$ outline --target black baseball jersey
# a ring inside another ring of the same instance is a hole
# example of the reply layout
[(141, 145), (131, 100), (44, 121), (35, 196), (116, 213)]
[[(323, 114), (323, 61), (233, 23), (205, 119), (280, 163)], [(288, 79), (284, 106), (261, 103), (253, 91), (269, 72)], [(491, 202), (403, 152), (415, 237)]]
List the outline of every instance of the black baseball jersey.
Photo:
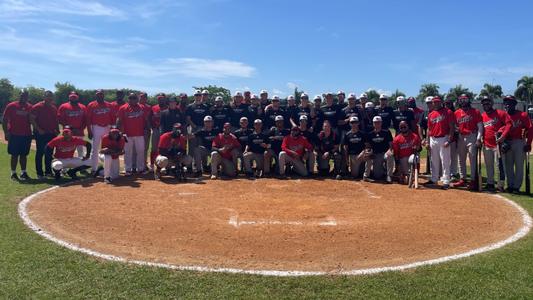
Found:
[(318, 136), (317, 141), (317, 150), (321, 153), (335, 151), (339, 150), (335, 148), (335, 145), (339, 145), (340, 144), (340, 140), (339, 136), (332, 131), (331, 132), (329, 136), (326, 136), (325, 132), (321, 131)]
[(258, 133), (254, 132), (248, 136), (248, 147), (250, 152), (257, 153), (263, 153), (266, 149), (262, 147), (261, 148), (261, 144), (264, 143), (268, 145), (270, 142), (268, 136), (262, 133)]
[(357, 155), (361, 153), (365, 148), (366, 138), (366, 134), (361, 131), (354, 132), (350, 131), (346, 132), (343, 139), (343, 143), (342, 144), (348, 147), (348, 154), (353, 155)]
[(394, 111), (394, 117), (393, 124), (394, 122), (394, 127), (397, 133), (399, 132), (399, 123), (402, 121), (406, 121), (408, 124), (411, 130), (415, 130), (412, 125), (413, 125), (415, 119), (413, 110), (407, 109), (403, 111), (398, 110)]
[(241, 151), (244, 151), (245, 147), (248, 143), (248, 139), (249, 135), (253, 132), (253, 130), (249, 128), (240, 128), (234, 132), (235, 137), (236, 136), (238, 140), (241, 145)]
[[(248, 119), (247, 113), (248, 115), (248, 105), (244, 104), (240, 104), (240, 105), (230, 108), (231, 121), (231, 125), (234, 127), (238, 128), (241, 126), (239, 125), (241, 117), (247, 117)], [(248, 120), (249, 122), (250, 124), (250, 120)], [(253, 119), (251, 122), (253, 123)]]
[(204, 128), (202, 128), (202, 129), (195, 133), (195, 137), (199, 139), (200, 143), (200, 145), (205, 147), (208, 151), (211, 151), (212, 147), (212, 143), (215, 138), (220, 132), (214, 128), (210, 130), (209, 131)]
[[(362, 130), (364, 121), (363, 119), (363, 115), (361, 111), (357, 106), (353, 107), (346, 106), (342, 111), (342, 119), (346, 119), (354, 116), (358, 118), (359, 122), (359, 129)], [(348, 123), (343, 126), (343, 129), (347, 131), (351, 130), (351, 127), (349, 123)]]
[(272, 127), (268, 134), (269, 140), (270, 140), (271, 148), (277, 154), (281, 151), (281, 147), (283, 140), (284, 137), (290, 134), (290, 130), (286, 129), (287, 128), (280, 129), (276, 127)]
[(263, 122), (263, 116), (262, 111), (260, 106), (256, 106), (250, 105), (247, 108), (247, 110), (246, 115), (249, 121), (249, 126), (250, 128), (253, 127), (254, 121), (257, 119), (261, 119)]
[(188, 105), (185, 112), (186, 116), (190, 117), (193, 124), (199, 127), (203, 127), (203, 118), (209, 114), (209, 109), (207, 105), (203, 103), (201, 104), (197, 104), (193, 103), (189, 105)]
[(178, 109), (177, 108), (173, 110), (168, 109), (161, 112), (160, 115), (160, 132), (161, 134), (172, 131), (173, 127), (175, 123), (180, 123), (184, 126), (186, 125), (185, 122), (185, 117), (182, 112)]
[(382, 130), (378, 132), (374, 131), (373, 131), (367, 134), (367, 140), (370, 144), (373, 151), (373, 153), (384, 153), (389, 150), (390, 146), (390, 144), (392, 141), (392, 135), (390, 131), (388, 130)]
[(284, 127), (288, 129), (288, 118), (284, 109), (280, 107), (280, 108), (276, 110), (272, 108), (265, 111), (265, 118), (264, 116), (265, 127), (268, 128), (275, 126), (275, 117), (279, 115), (283, 116), (284, 120)]
[(290, 121), (291, 119), (297, 124), (299, 124), (297, 118), (298, 120), (298, 110), (299, 110), (297, 106), (288, 106), (285, 108), (288, 124), (291, 125)]
[(219, 108), (215, 107), (212, 107), (210, 114), (212, 117), (214, 122), (214, 126), (217, 128), (223, 128), (224, 123), (232, 121), (231, 120), (231, 113), (229, 108), (224, 106)]
[(393, 124), (394, 115), (395, 113), (393, 108), (389, 106), (384, 106), (386, 107), (377, 107), (376, 110), (376, 114), (382, 118), (382, 128), (385, 129), (389, 129)]
[(338, 121), (341, 119), (341, 110), (340, 106), (334, 104), (330, 106), (323, 106), (321, 107), (321, 111), (323, 115), (323, 121), (328, 120), (330, 123), (332, 128), (337, 128)]
[(297, 108), (296, 113), (295, 119), (293, 119), (295, 123), (299, 125), (300, 123), (299, 117), (306, 115), (308, 120), (307, 124), (310, 128), (312, 126), (311, 109), (308, 107), (303, 107), (301, 106)]
[(304, 130), (306, 131), (301, 131), (302, 136), (304, 136), (309, 142), (314, 148), (317, 142), (317, 134), (312, 131), (308, 130)]

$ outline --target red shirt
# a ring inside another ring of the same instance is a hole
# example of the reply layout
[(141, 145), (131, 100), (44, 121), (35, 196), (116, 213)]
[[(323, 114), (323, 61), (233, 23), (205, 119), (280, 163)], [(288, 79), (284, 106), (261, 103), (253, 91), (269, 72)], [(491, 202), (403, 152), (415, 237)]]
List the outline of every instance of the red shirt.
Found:
[(284, 137), (281, 147), (282, 151), (286, 151), (289, 156), (294, 157), (296, 157), (291, 153), (286, 150), (291, 150), (297, 153), (297, 157), (300, 158), (303, 156), (305, 149), (309, 150), (307, 151), (312, 151), (312, 146), (306, 138), (302, 136), (294, 137), (290, 135)]
[(64, 126), (69, 125), (72, 129), (73, 135), (78, 136), (84, 136), (84, 131), (86, 124), (86, 107), (82, 104), (72, 105), (69, 101), (59, 106), (58, 111), (58, 122)]
[(448, 109), (443, 107), (442, 109), (436, 110), (431, 111), (428, 116), (428, 129), (430, 137), (443, 137), (450, 134), (453, 129), (450, 127), (450, 123), (455, 123), (455, 119), (454, 115), (452, 111)]
[(36, 125), (49, 134), (55, 134), (58, 128), (57, 109), (55, 105), (51, 103), (48, 106), (43, 100), (34, 105), (31, 109), (30, 113), (35, 119)]
[(225, 151), (220, 151), (221, 156), (224, 158), (228, 159), (232, 159), (232, 156), (231, 151), (236, 148), (241, 148), (241, 145), (237, 138), (233, 134), (229, 134), (228, 137), (224, 136), (224, 133), (219, 133), (215, 138), (212, 143), (212, 146), (217, 148), (221, 148), (225, 146), (226, 146), (227, 150)]
[(91, 101), (87, 106), (86, 122), (88, 126), (93, 125), (97, 125), (103, 127), (109, 126), (115, 123), (115, 119), (113, 113), (113, 108), (112, 104), (105, 101), (102, 104), (97, 101)]
[[(111, 149), (116, 151), (121, 152), (124, 150), (125, 142), (124, 138), (120, 137), (118, 141), (116, 140), (112, 140), (109, 136), (109, 134), (107, 134), (102, 137), (102, 140), (101, 147)], [(118, 154), (114, 154), (110, 156), (114, 159), (116, 159), (120, 156)]]
[(481, 114), (478, 109), (470, 108), (466, 110), (460, 109), (456, 110), (454, 114), (458, 125), (459, 133), (463, 135), (468, 135), (472, 133), (477, 132), (478, 130), (477, 124), (482, 122), (482, 118)]
[(7, 121), (7, 128), (9, 133), (14, 135), (25, 136), (30, 136), (32, 135), (30, 122), (29, 118), (29, 114), (32, 107), (29, 103), (22, 104), (18, 101), (8, 103), (4, 112), (4, 120)]
[(511, 140), (518, 139), (523, 139), (524, 137), (524, 130), (528, 131), (531, 126), (531, 122), (526, 112), (519, 111), (517, 110), (514, 114), (510, 115), (509, 114), (511, 121), (512, 125), (510, 130), (509, 133), (508, 138), (513, 139)]
[(147, 103), (143, 104), (139, 104), (142, 108), (144, 112), (146, 118), (149, 119), (147, 118), (151, 117), (152, 113), (152, 107)]
[(143, 110), (140, 105), (131, 105), (128, 103), (120, 107), (117, 115), (120, 122), (122, 132), (129, 136), (135, 137), (136, 136), (144, 136), (144, 130), (146, 123), (146, 118)]
[(81, 138), (74, 136), (69, 140), (65, 140), (64, 136), (57, 136), (46, 145), (50, 148), (55, 149), (54, 157), (58, 159), (64, 159), (73, 158), (74, 151), (76, 150), (77, 146), (83, 146), (87, 143)]
[(151, 107), (152, 115), (151, 124), (152, 128), (159, 128), (160, 124), (160, 119), (162, 110), (163, 111), (167, 109), (161, 110), (161, 108), (159, 104), (157, 104)]
[(397, 134), (393, 140), (393, 150), (394, 156), (398, 159), (408, 157), (415, 152), (413, 148), (417, 148), (420, 147), (421, 143), (420, 137), (416, 133), (410, 132), (405, 136), (402, 134)]
[(418, 107), (414, 107), (416, 108), (412, 108), (412, 109), (414, 116), (416, 124), (419, 124), (423, 115), (424, 111), (424, 110)]
[(499, 110), (494, 110), (488, 115), (485, 111), (482, 115), (482, 117), (484, 128), (484, 143), (486, 147), (491, 148), (496, 148), (496, 132), (503, 132), (503, 136), (506, 137), (512, 125), (511, 120), (509, 116), (505, 111)]
[(180, 135), (179, 137), (175, 138), (172, 137), (172, 132), (169, 132), (162, 134), (159, 141), (158, 148), (165, 149), (170, 149), (174, 147), (175, 146), (179, 146), (176, 148), (181, 149), (186, 149), (186, 142), (187, 140), (184, 135)]
[(125, 105), (127, 103), (125, 102), (121, 102), (120, 105), (117, 101), (113, 101), (112, 103), (111, 101), (113, 117), (116, 119), (114, 119), (114, 123), (115, 123), (118, 116), (118, 112), (121, 106)]

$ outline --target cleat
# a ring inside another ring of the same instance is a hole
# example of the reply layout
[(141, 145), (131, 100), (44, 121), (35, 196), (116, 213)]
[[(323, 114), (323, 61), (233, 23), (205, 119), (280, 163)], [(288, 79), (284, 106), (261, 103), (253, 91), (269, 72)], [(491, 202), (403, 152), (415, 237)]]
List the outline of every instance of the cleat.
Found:
[(216, 180), (217, 178), (217, 176), (215, 175), (211, 175), (210, 179), (212, 180)]
[(21, 173), (20, 178), (21, 180), (26, 181), (24, 180), (29, 180), (31, 179), (27, 173), (25, 172), (23, 173)]
[(101, 174), (99, 173), (105, 169), (101, 166), (99, 166), (93, 174), (92, 173), (93, 178), (96, 178)]
[(444, 184), (442, 187), (443, 190), (448, 190), (450, 187), (450, 185), (448, 184)]
[(70, 169), (72, 170), (67, 171), (67, 173), (73, 180), (77, 180), (78, 178), (76, 174), (76, 171), (74, 169)]
[(466, 183), (465, 180), (461, 179), (459, 181), (453, 184), (454, 189), (455, 188), (462, 187), (466, 187)]
[(386, 179), (386, 183), (388, 184), (392, 184), (392, 180), (391, 176), (387, 176)]
[(18, 175), (15, 173), (13, 173), (10, 178), (12, 179), (10, 180), (13, 180), (18, 181), (19, 179)]
[(110, 177), (106, 177), (104, 180), (105, 185), (106, 184), (110, 184), (112, 181)]

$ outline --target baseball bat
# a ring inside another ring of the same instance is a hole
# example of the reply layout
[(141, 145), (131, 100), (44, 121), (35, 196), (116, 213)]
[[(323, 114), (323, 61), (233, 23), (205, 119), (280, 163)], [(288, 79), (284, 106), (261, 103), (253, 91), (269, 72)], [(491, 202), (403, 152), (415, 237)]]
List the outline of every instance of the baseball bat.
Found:
[(530, 195), (530, 166), (529, 162), (530, 158), (530, 152), (526, 152), (525, 170), (526, 174), (525, 179), (526, 180), (525, 185), (525, 191), (527, 195)]
[(481, 147), (478, 147), (477, 150), (478, 159), (477, 160), (477, 168), (476, 172), (477, 180), (477, 185), (478, 191), (482, 192), (482, 179), (481, 166), (482, 168), (481, 157), (482, 157), (481, 152), (482, 152)]
[[(505, 174), (504, 163), (501, 151), (501, 144), (497, 143), (497, 148), (496, 155), (498, 163), (498, 167), (499, 179), (497, 183), (497, 188), (499, 191), (503, 190), (504, 185), (505, 181)], [(497, 134), (496, 138), (500, 137)]]
[(414, 188), (417, 189), (418, 189), (418, 179), (419, 173), (418, 169), (419, 157), (419, 153), (415, 154), (414, 171)]

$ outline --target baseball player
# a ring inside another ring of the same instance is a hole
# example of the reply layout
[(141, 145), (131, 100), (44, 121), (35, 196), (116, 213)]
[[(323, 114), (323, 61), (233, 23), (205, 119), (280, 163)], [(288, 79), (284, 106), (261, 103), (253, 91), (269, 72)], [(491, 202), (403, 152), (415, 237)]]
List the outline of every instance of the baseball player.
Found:
[(128, 102), (119, 108), (117, 122), (117, 128), (127, 136), (127, 140), (125, 146), (125, 153), (124, 157), (125, 165), (125, 176), (131, 176), (134, 171), (141, 173), (145, 172), (144, 157), (141, 155), (137, 155), (135, 164), (138, 169), (136, 170), (133, 169), (133, 154), (134, 148), (137, 153), (144, 153), (145, 144), (144, 139), (145, 127), (148, 127), (148, 119), (144, 112), (143, 108), (139, 104), (137, 95), (134, 93), (130, 93), (128, 97)]
[(238, 150), (241, 146), (238, 140), (231, 132), (231, 123), (226, 123), (223, 127), (223, 132), (217, 135), (212, 144), (211, 163), (211, 179), (218, 179), (218, 170), (219, 166), (222, 166), (222, 173), (227, 176), (234, 177), (236, 176), (235, 164), (234, 160), (237, 154)]
[(192, 158), (186, 154), (186, 149), (187, 137), (181, 132), (182, 126), (177, 122), (173, 127), (172, 131), (164, 133), (160, 137), (158, 148), (158, 154), (155, 165), (154, 174), (155, 181), (161, 178), (161, 170), (165, 169), (168, 171), (172, 171), (177, 178), (184, 175), (182, 172), (182, 166), (186, 166), (190, 169), (192, 162)]
[(212, 151), (212, 143), (215, 138), (220, 131), (214, 128), (214, 119), (210, 116), (205, 116), (204, 119), (204, 125), (202, 129), (193, 134), (196, 136), (194, 137), (198, 139), (198, 146), (193, 150), (194, 164), (193, 171), (196, 177), (200, 177), (202, 173), (207, 171), (207, 167), (208, 159)]
[(20, 163), (21, 171), (20, 179), (27, 180), (30, 178), (26, 171), (27, 161), (27, 156), (29, 153), (31, 144), (32, 136), (30, 120), (30, 111), (32, 107), (28, 102), (28, 95), (27, 91), (22, 91), (20, 94), (19, 100), (9, 103), (4, 111), (2, 125), (5, 135), (5, 139), (8, 143), (8, 153), (11, 157), (11, 180), (19, 180), (16, 172), (17, 164)]
[(125, 98), (125, 94), (124, 91), (120, 90), (117, 90), (115, 96), (115, 101), (111, 102), (113, 110), (113, 115), (115, 119), (114, 123), (116, 123), (116, 119), (118, 115), (119, 108), (126, 103), (124, 99)]
[(422, 118), (424, 114), (424, 110), (416, 106), (416, 98), (410, 96), (407, 100), (407, 106), (413, 111), (415, 122), (416, 127), (413, 131), (413, 132), (418, 134), (420, 130), (420, 125)]
[[(79, 95), (75, 92), (71, 92), (68, 97), (69, 101), (59, 106), (58, 111), (58, 121), (63, 127), (68, 126), (70, 127), (73, 135), (79, 137), (83, 138), (86, 125), (86, 108), (84, 104), (79, 103)], [(78, 157), (84, 157), (83, 146), (79, 146), (77, 149)]]
[(344, 159), (347, 163), (350, 169), (350, 175), (354, 178), (360, 177), (361, 173), (361, 165), (364, 161), (363, 157), (363, 153), (364, 149), (368, 146), (366, 139), (366, 135), (360, 129), (360, 124), (358, 116), (351, 116), (349, 120), (350, 130), (346, 132), (342, 140), (342, 146), (344, 150)]
[[(50, 90), (45, 92), (44, 100), (32, 106), (30, 113), (30, 122), (32, 123), (36, 144), (35, 164), (38, 178), (42, 179), (46, 176), (52, 176), (52, 171), (51, 164), (53, 157), (46, 152), (46, 146), (59, 132), (57, 117), (57, 108), (53, 103), (54, 95)], [(43, 157), (44, 155), (45, 170), (43, 173)]]
[[(308, 117), (305, 115), (301, 115), (299, 118), (299, 122), (300, 134), (307, 139), (307, 140), (314, 148), (317, 142), (317, 135), (313, 132), (312, 128), (309, 128), (308, 125), (310, 123)], [(307, 167), (308, 172), (310, 175), (314, 175), (315, 171), (316, 156), (314, 152), (310, 151), (305, 157), (305, 163)]]
[[(259, 98), (257, 95), (253, 94), (252, 96), (251, 94), (251, 103), (248, 107), (246, 114), (248, 120), (252, 120), (261, 119), (263, 118), (263, 112), (260, 105)], [(250, 126), (253, 124), (249, 124)]]
[(528, 132), (531, 127), (531, 121), (526, 112), (523, 112), (516, 109), (517, 102), (514, 96), (508, 96), (504, 97), (504, 107), (510, 118), (512, 125), (507, 138), (510, 144), (510, 149), (504, 153), (505, 172), (507, 179), (507, 190), (511, 193), (518, 193), (523, 182), (524, 170), (524, 161), (526, 157), (525, 153), (531, 151), (531, 142), (532, 135)]
[(309, 175), (308, 170), (309, 166), (304, 165), (304, 161), (309, 161), (310, 156), (313, 151), (313, 147), (306, 138), (302, 136), (299, 127), (292, 127), (290, 135), (284, 137), (282, 144), (282, 150), (279, 155), (279, 173), (282, 179), (285, 177), (286, 169), (286, 164), (291, 164), (295, 172), (299, 175), (305, 177)]
[(346, 96), (344, 91), (341, 90), (337, 92), (337, 103), (340, 107), (342, 109), (346, 107), (347, 105), (347, 103), (345, 101)]
[(230, 118), (231, 122), (230, 122), (233, 128), (239, 128), (240, 126), (240, 122), (241, 118), (246, 117), (248, 113), (248, 106), (247, 104), (243, 102), (243, 97), (241, 92), (237, 91), (234, 95), (233, 99), (233, 103), (231, 103), (230, 114)]
[[(449, 146), (450, 150), (450, 156), (451, 160), (450, 169), (450, 177), (454, 179), (459, 179), (458, 168), (458, 155), (457, 148), (458, 132), (456, 127), (454, 131), (451, 142)], [(453, 99), (451, 97), (447, 97), (444, 102), (444, 107), (448, 109), (454, 114), (456, 109), (454, 103)]]
[(450, 168), (451, 164), (450, 153), (450, 146), (453, 141), (453, 137), (455, 130), (455, 116), (450, 110), (442, 106), (442, 100), (437, 95), (432, 99), (433, 109), (428, 116), (428, 130), (430, 139), (431, 157), (431, 179), (426, 183), (429, 185), (437, 184), (439, 179), (439, 175), (442, 167), (442, 175), (443, 189), (448, 189), (450, 182)]
[[(74, 136), (73, 132), (67, 125), (62, 131), (62, 135), (56, 137), (47, 144), (47, 151), (55, 157), (52, 163), (52, 168), (55, 174), (55, 179), (60, 180), (62, 171), (68, 168), (67, 174), (73, 179), (77, 179), (77, 172), (82, 171), (91, 167), (90, 157), (91, 151), (91, 143), (78, 136)], [(85, 155), (83, 158), (73, 157), (75, 150), (81, 146), (86, 148)]]
[(262, 173), (270, 173), (270, 166), (267, 162), (265, 165), (265, 161), (267, 158), (266, 151), (269, 147), (269, 141), (268, 137), (263, 133), (262, 126), (262, 120), (257, 118), (254, 122), (254, 129), (252, 133), (248, 137), (243, 156), (244, 166), (247, 177), (253, 177), (254, 175), (252, 168), (252, 162), (255, 161), (256, 163), (256, 177), (261, 177)]
[[(487, 176), (487, 184), (486, 189), (490, 191), (495, 191), (495, 180), (494, 176), (495, 172), (495, 165), (502, 167), (495, 159), (501, 154), (498, 145), (501, 145), (507, 137), (512, 126), (512, 122), (509, 116), (505, 111), (499, 110), (493, 108), (493, 102), (491, 98), (484, 96), (481, 101), (484, 111), (482, 115), (482, 119), (484, 128), (483, 135), (483, 142), (484, 146), (483, 151)], [(498, 189), (502, 192), (504, 183), (504, 170), (500, 168), (500, 179), (498, 182)]]
[[(196, 90), (194, 94), (194, 102), (188, 105), (186, 109), (185, 114), (188, 126), (190, 126), (193, 132), (198, 131), (202, 126), (204, 117), (209, 114), (209, 107), (203, 102), (203, 98), (201, 90)], [(189, 149), (195, 149), (198, 143), (197, 138), (189, 139)]]
[(86, 114), (86, 121), (88, 133), (88, 138), (92, 140), (91, 166), (94, 174), (98, 168), (100, 144), (103, 136), (108, 134), (111, 125), (114, 125), (113, 109), (112, 104), (104, 100), (104, 94), (103, 90), (98, 90), (95, 95), (96, 99), (87, 105)]
[(419, 129), (419, 135), (422, 139), (422, 144), (427, 150), (426, 165), (426, 169), (424, 174), (430, 174), (430, 168), (431, 164), (430, 162), (431, 154), (431, 150), (429, 145), (428, 124), (428, 114), (432, 111), (433, 107), (432, 100), (434, 96), (429, 96), (425, 98), (425, 101), (427, 110), (425, 110), (421, 118)]
[(421, 141), (419, 136), (415, 133), (410, 130), (409, 126), (407, 121), (404, 120), (399, 123), (399, 132), (394, 138), (392, 143), (394, 156), (397, 166), (399, 166), (400, 176), (400, 183), (403, 184), (406, 182), (406, 178), (409, 174), (410, 166), (414, 161), (414, 157), (415, 153), (421, 151)]
[(150, 163), (150, 168), (153, 170), (158, 151), (158, 146), (161, 133), (160, 127), (161, 123), (161, 113), (168, 109), (168, 100), (165, 94), (162, 93), (157, 96), (157, 100), (158, 104), (152, 106), (151, 109), (152, 110), (151, 115), (152, 115), (151, 122), (152, 133), (151, 140)]
[[(102, 136), (101, 143), (101, 149), (99, 152), (99, 159), (103, 162), (104, 182), (108, 184), (113, 180), (119, 177), (119, 169), (120, 167), (119, 156), (124, 154), (125, 140), (121, 133), (117, 128), (114, 127), (110, 129), (109, 133)], [(100, 173), (100, 170), (94, 173), (97, 175)]]
[(241, 167), (244, 171), (244, 161), (243, 154), (248, 143), (250, 133), (251, 135), (253, 131), (253, 130), (249, 128), (249, 124), (248, 119), (247, 117), (241, 117), (240, 122), (239, 121), (240, 128), (234, 131), (233, 133), (237, 138), (241, 146), (236, 153), (237, 155), (234, 160), (236, 169), (238, 172), (238, 159), (242, 160), (241, 161)]
[(291, 95), (286, 98), (287, 102), (287, 104), (285, 108), (285, 114), (287, 118), (289, 126), (294, 127), (298, 126), (298, 112), (299, 108), (296, 104), (295, 96)]
[(217, 96), (214, 101), (215, 105), (211, 108), (210, 115), (212, 116), (214, 123), (214, 127), (220, 130), (222, 129), (223, 125), (224, 124), (231, 121), (231, 112), (230, 108), (226, 107), (224, 104), (223, 99), (221, 96)]
[[(395, 117), (395, 113), (394, 109), (390, 106), (389, 105), (389, 100), (387, 95), (382, 94), (379, 98), (379, 106), (375, 108), (375, 115), (377, 115), (381, 117), (382, 121), (382, 128), (387, 130), (391, 127), (393, 126), (393, 122)], [(372, 122), (372, 120), (369, 121)]]
[(272, 104), (267, 106), (265, 109), (265, 113), (264, 118), (266, 128), (270, 128), (274, 126), (276, 122), (277, 116), (282, 116), (284, 121), (283, 123), (283, 127), (287, 129), (290, 124), (286, 111), (281, 107), (280, 103), (280, 99), (279, 97), (275, 95), (272, 99)]
[[(280, 115), (275, 117), (275, 126), (271, 128), (267, 134), (269, 137), (271, 147), (267, 151), (267, 163), (269, 164), (269, 168), (265, 167), (265, 169), (270, 169), (271, 159), (274, 158), (276, 167), (279, 171), (279, 154), (281, 151), (281, 147), (284, 137), (290, 134), (290, 131), (284, 127), (284, 117)], [(265, 174), (270, 175), (266, 171)]]
[(325, 120), (323, 124), (323, 129), (318, 135), (316, 148), (318, 164), (318, 169), (319, 175), (324, 176), (328, 176), (330, 173), (330, 160), (333, 160), (334, 164), (334, 176), (338, 179), (343, 179), (340, 173), (340, 169), (341, 155), (339, 146), (340, 144), (340, 137), (333, 130), (331, 124), (329, 120)]
[(396, 101), (398, 108), (394, 111), (393, 122), (394, 128), (396, 133), (398, 134), (400, 130), (399, 129), (399, 125), (401, 121), (406, 121), (409, 126), (411, 131), (416, 132), (416, 123), (413, 111), (407, 106), (407, 102), (404, 96), (398, 96)]
[(386, 170), (386, 182), (390, 184), (392, 181), (392, 176), (394, 168), (394, 156), (392, 150), (392, 143), (393, 139), (390, 131), (382, 128), (382, 120), (380, 116), (375, 116), (373, 119), (373, 130), (367, 134), (367, 141), (372, 153), (371, 157), (366, 162), (364, 175), (363, 176), (363, 180), (368, 181), (372, 170), (374, 178), (379, 180), (383, 178), (384, 172)]
[(461, 95), (458, 100), (459, 108), (454, 112), (459, 134), (457, 142), (457, 149), (459, 160), (459, 168), (460, 180), (452, 185), (455, 187), (462, 187), (466, 186), (466, 167), (467, 153), (470, 164), (470, 176), (471, 180), (468, 186), (468, 189), (473, 190), (477, 190), (477, 184), (475, 181), (477, 170), (477, 153), (482, 143), (483, 129), (483, 125), (481, 113), (476, 109), (471, 107), (470, 100), (467, 95)]
[[(152, 110), (151, 106), (147, 101), (147, 95), (144, 91), (139, 94), (139, 104), (143, 110), (145, 118), (147, 119), (147, 125), (144, 130), (144, 141), (145, 147), (143, 152), (139, 154), (143, 156), (144, 162), (144, 169), (149, 169), (148, 162), (148, 149), (150, 144), (151, 136)], [(138, 168), (136, 164), (137, 158), (136, 159), (137, 153), (134, 148), (133, 160), (134, 168)]]
[(311, 131), (313, 131), (312, 126), (312, 119), (317, 116), (316, 115), (315, 109), (313, 105), (309, 102), (309, 97), (306, 93), (302, 93), (300, 97), (301, 103), (298, 107), (296, 113), (296, 114), (290, 123), (295, 122), (298, 126), (301, 116), (306, 116), (307, 126), (308, 127), (309, 127)]
[(313, 99), (313, 103), (311, 105), (314, 109), (315, 114), (311, 116), (311, 120), (312, 122), (313, 123), (309, 124), (311, 128), (313, 128), (314, 132), (317, 134), (321, 131), (323, 124), (324, 117), (321, 109), (322, 103), (322, 98), (320, 95), (316, 95)]
[(366, 133), (372, 132), (374, 130), (373, 125), (373, 120), (375, 116), (378, 116), (375, 107), (374, 103), (369, 101), (365, 103), (364, 116), (364, 122), (363, 127)]
[(261, 111), (263, 111), (264, 113), (266, 106), (268, 106), (270, 104), (270, 100), (268, 98), (268, 92), (265, 90), (261, 90), (260, 93), (260, 101)]
[[(159, 120), (160, 126), (160, 134), (173, 131), (172, 130), (175, 123), (185, 124), (185, 116), (181, 111), (178, 106), (178, 98), (173, 97), (168, 100), (168, 108), (162, 111), (161, 111)], [(195, 149), (191, 146), (190, 144), (190, 149)], [(195, 131), (199, 129), (197, 128)]]
[(332, 130), (334, 131), (336, 135), (339, 135), (338, 126), (343, 126), (342, 112), (340, 106), (334, 103), (333, 93), (328, 92), (326, 95), (326, 104), (321, 107), (321, 111), (323, 115), (324, 120), (329, 122)]

